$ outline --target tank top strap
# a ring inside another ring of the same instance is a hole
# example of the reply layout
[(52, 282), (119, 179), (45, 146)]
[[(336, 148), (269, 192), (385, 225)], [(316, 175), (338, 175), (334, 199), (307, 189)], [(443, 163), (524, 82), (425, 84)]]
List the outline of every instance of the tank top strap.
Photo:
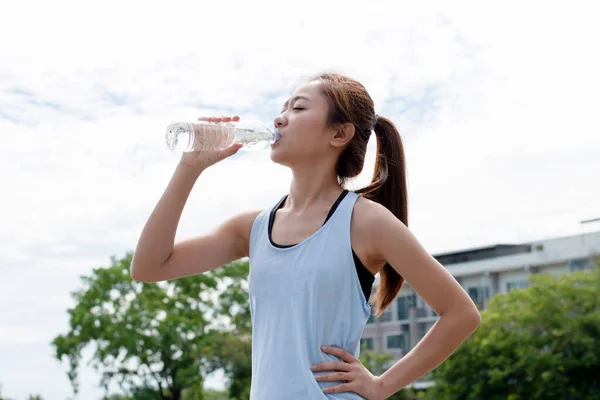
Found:
[(332, 221), (331, 222), (335, 227), (336, 231), (340, 233), (345, 232), (344, 235), (347, 235), (348, 239), (350, 236), (350, 225), (354, 206), (356, 202), (360, 195), (352, 191), (347, 191), (347, 193), (339, 204), (331, 217)]

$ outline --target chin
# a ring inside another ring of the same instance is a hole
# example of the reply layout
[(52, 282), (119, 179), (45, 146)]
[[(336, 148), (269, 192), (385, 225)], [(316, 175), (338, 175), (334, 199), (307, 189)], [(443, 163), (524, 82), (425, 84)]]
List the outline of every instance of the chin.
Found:
[(271, 160), (276, 163), (281, 164), (284, 158), (279, 150), (281, 149), (271, 147), (270, 156)]
[(290, 156), (289, 152), (286, 152), (284, 148), (276, 146), (272, 147), (271, 148), (270, 157), (272, 161), (283, 166), (289, 166), (290, 162)]

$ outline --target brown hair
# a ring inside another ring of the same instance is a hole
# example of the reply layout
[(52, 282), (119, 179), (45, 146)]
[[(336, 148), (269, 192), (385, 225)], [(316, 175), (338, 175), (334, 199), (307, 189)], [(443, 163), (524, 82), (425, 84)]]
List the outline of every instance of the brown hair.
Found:
[[(356, 127), (354, 136), (339, 157), (336, 168), (336, 172), (341, 183), (345, 183), (349, 179), (357, 176), (363, 169), (367, 146), (373, 129), (377, 140), (377, 157), (372, 182), (367, 186), (356, 191), (366, 198), (381, 204), (391, 211), (398, 219), (408, 226), (408, 207), (406, 173), (403, 145), (399, 132), (390, 120), (375, 114), (373, 101), (364, 86), (353, 79), (338, 74), (326, 73), (311, 78), (321, 83), (321, 92), (328, 102), (329, 106), (328, 125), (351, 123)], [(395, 298), (403, 285), (404, 278), (387, 263), (380, 272), (380, 284), (374, 296), (374, 314), (379, 317)]]

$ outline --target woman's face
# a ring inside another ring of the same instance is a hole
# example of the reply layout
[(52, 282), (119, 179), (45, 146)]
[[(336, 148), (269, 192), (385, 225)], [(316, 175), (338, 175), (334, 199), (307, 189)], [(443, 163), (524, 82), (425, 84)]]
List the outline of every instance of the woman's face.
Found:
[(271, 146), (271, 159), (275, 162), (288, 166), (313, 162), (332, 150), (329, 144), (331, 139), (335, 133), (332, 129), (327, 127), (327, 119), (329, 111), (329, 107), (327, 102), (320, 92), (320, 82), (309, 82), (296, 88), (284, 105), (280, 115), (275, 118), (275, 126), (279, 131), (280, 139)]

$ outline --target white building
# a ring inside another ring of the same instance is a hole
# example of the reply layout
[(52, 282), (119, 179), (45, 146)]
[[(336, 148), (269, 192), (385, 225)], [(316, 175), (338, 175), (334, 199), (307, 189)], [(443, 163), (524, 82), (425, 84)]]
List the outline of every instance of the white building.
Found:
[[(518, 244), (503, 244), (436, 255), (434, 257), (447, 268), (481, 309), (485, 308), (493, 295), (517, 288), (525, 288), (528, 284), (528, 276), (537, 273), (549, 273), (555, 275), (591, 268), (595, 261), (600, 255), (600, 231), (578, 235)], [(413, 291), (406, 282), (397, 298), (379, 319), (369, 321), (363, 333), (362, 344), (372, 350), (390, 353), (395, 360), (401, 357), (418, 342), (433, 325), (437, 319), (436, 315)], [(376, 285), (372, 292), (375, 293)]]

